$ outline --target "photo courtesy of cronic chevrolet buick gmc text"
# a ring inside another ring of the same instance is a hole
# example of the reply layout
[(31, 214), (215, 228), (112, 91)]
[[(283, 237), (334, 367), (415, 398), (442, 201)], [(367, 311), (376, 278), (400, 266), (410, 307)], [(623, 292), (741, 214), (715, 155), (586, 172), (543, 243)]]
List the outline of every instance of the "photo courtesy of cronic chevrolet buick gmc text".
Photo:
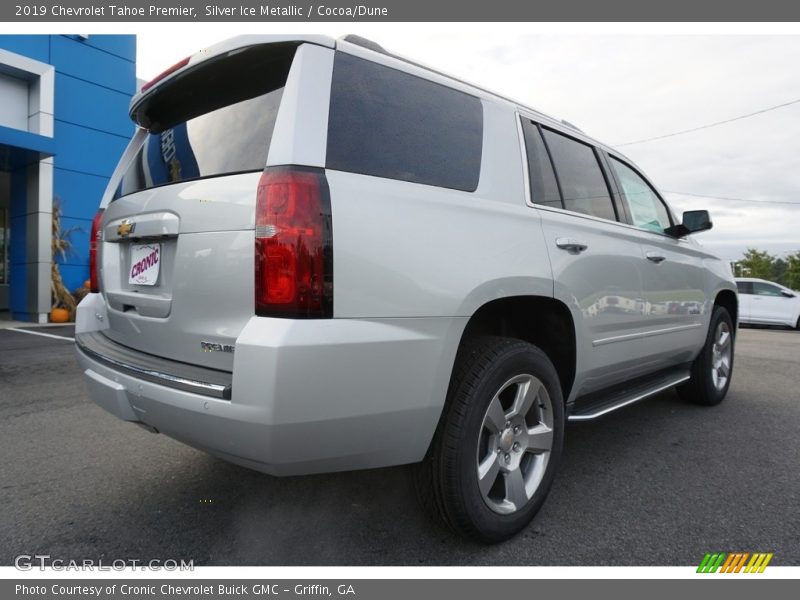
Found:
[(76, 331), (77, 354), (93, 401), (116, 415), (235, 463), (275, 475), (295, 475), (416, 463), (413, 480), (419, 500), (458, 533), (491, 543), (507, 539), (529, 523), (549, 492), (561, 455), (566, 421), (590, 420), (674, 386), (689, 401), (712, 406), (724, 399), (731, 380), (738, 312), (736, 288), (728, 266), (687, 236), (712, 227), (707, 211), (687, 211), (679, 222), (654, 187), (630, 160), (571, 126), (510, 100), (396, 56), (363, 38), (240, 36), (192, 56), (147, 83), (131, 102), (130, 115), (139, 127), (113, 175), (93, 225), (91, 241), (91, 293), (79, 304)]

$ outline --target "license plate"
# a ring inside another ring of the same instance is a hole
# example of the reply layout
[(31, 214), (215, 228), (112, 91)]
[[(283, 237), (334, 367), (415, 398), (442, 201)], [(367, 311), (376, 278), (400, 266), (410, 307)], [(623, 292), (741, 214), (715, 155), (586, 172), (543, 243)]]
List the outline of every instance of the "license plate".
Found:
[(161, 244), (145, 244), (141, 245), (131, 245), (131, 257), (128, 284), (151, 286), (155, 285), (158, 279), (160, 268)]

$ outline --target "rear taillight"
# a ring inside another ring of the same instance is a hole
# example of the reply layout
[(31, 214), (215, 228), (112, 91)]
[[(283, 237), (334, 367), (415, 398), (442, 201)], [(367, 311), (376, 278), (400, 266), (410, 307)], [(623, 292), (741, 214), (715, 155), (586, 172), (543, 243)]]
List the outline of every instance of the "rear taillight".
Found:
[(99, 292), (99, 277), (97, 257), (98, 247), (101, 240), (101, 223), (104, 212), (104, 209), (99, 209), (92, 222), (89, 251), (90, 273), (90, 290), (93, 294)]
[(333, 314), (333, 263), (332, 224), (329, 191), (324, 171), (320, 169), (279, 167), (266, 169), (261, 176), (257, 190), (255, 245), (255, 314), (262, 316), (297, 318), (331, 318)]

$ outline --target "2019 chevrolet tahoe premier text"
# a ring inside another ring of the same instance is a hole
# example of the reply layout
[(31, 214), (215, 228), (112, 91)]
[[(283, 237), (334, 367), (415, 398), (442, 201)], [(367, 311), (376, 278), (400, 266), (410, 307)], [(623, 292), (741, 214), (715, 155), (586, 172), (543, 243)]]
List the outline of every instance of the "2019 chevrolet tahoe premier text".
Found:
[(76, 349), (92, 398), (110, 412), (235, 463), (280, 476), (417, 463), (415, 481), (419, 498), (458, 532), (488, 542), (504, 540), (525, 527), (544, 501), (561, 456), (566, 420), (589, 420), (677, 384), (682, 396), (707, 406), (723, 400), (730, 382), (737, 317), (736, 287), (727, 266), (687, 235), (712, 227), (706, 211), (687, 212), (679, 223), (649, 180), (626, 157), (566, 124), (507, 99), (390, 54), (369, 41), (311, 36), (248, 36), (233, 39), (186, 59), (145, 86), (131, 101), (131, 117), (139, 127), (113, 175), (92, 229), (91, 292), (78, 307)]

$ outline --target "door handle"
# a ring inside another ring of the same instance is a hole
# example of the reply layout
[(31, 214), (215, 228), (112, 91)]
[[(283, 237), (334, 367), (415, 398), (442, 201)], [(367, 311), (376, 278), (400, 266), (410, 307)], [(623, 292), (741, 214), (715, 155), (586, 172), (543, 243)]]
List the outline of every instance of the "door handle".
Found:
[(587, 249), (588, 245), (586, 243), (570, 238), (562, 237), (556, 238), (556, 244), (558, 248), (578, 253), (583, 251)]
[(645, 254), (647, 259), (658, 264), (666, 260), (666, 257), (655, 252), (649, 251)]

